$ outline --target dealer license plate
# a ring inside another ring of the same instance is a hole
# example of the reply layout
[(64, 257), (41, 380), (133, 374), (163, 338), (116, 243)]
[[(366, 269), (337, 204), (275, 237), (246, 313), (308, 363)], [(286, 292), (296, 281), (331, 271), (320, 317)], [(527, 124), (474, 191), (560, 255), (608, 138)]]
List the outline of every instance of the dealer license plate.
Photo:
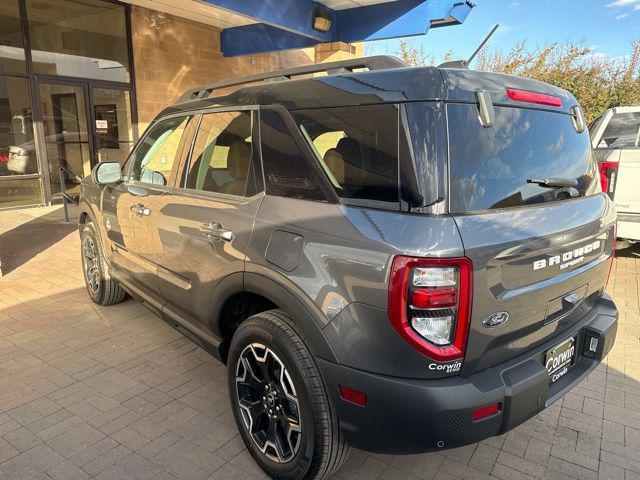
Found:
[(545, 365), (549, 373), (550, 383), (554, 383), (564, 376), (569, 370), (574, 362), (576, 351), (576, 345), (575, 337), (571, 337), (546, 352), (545, 361)]

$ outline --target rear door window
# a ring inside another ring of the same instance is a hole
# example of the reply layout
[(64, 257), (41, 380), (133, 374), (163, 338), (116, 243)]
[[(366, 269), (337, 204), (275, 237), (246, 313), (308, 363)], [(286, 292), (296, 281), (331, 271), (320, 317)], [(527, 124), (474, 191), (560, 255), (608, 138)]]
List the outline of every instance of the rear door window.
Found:
[[(596, 176), (588, 133), (577, 133), (570, 115), (540, 110), (505, 107), (495, 107), (495, 125), (487, 129), (479, 123), (476, 105), (450, 104), (448, 108), (450, 175), (450, 210), (457, 213), (523, 206), (563, 200), (592, 194), (597, 191)], [(549, 187), (530, 182), (533, 180), (548, 178), (574, 179), (578, 182), (576, 187)]]
[(376, 105), (375, 106), (347, 107), (299, 111), (293, 113), (295, 119), (305, 137), (314, 151), (322, 167), (343, 203), (395, 210), (399, 209), (398, 150), (398, 105)]
[(189, 166), (185, 173), (185, 187), (189, 189), (240, 196), (253, 192), (253, 175), (251, 175), (253, 144), (252, 146), (252, 116), (251, 111), (230, 112), (207, 113), (203, 115), (194, 144)]

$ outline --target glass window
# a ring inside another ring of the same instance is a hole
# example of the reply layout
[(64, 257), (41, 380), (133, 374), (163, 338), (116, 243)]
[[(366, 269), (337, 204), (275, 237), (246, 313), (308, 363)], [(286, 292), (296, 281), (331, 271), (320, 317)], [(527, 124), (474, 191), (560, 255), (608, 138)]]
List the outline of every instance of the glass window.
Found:
[(345, 107), (294, 112), (294, 116), (304, 134), (311, 142), (322, 165), (338, 195), (345, 203), (394, 209), (399, 208), (398, 165), (398, 107), (394, 105), (379, 105), (359, 107)]
[(603, 148), (611, 149), (622, 148), (633, 148), (638, 146), (640, 141), (640, 112), (616, 113), (611, 119), (606, 127), (599, 144), (597, 146), (598, 149)]
[(24, 73), (26, 69), (25, 64), (25, 55), (21, 29), (18, 0), (3, 0), (0, 3), (0, 73), (9, 72)]
[[(577, 134), (570, 115), (531, 109), (523, 109), (507, 107), (495, 107), (495, 122), (492, 128), (484, 128), (478, 120), (477, 108), (473, 105), (449, 104), (448, 108), (450, 163), (450, 209), (454, 212), (462, 212), (522, 206), (563, 200), (576, 196), (585, 196), (595, 192), (595, 170), (588, 133)], [(552, 187), (540, 185), (529, 180), (555, 178), (577, 180), (577, 187)]]
[(222, 112), (203, 115), (196, 138), (189, 168), (186, 174), (186, 188), (204, 191), (243, 196), (247, 193), (247, 186), (250, 175), (252, 155), (252, 137), (251, 130), (252, 118), (250, 110), (240, 112)]
[(0, 176), (32, 174), (38, 173), (37, 161), (33, 130), (33, 119), (28, 82), (25, 78), (4, 77), (0, 76)]
[(263, 166), (267, 194), (309, 200), (325, 201), (326, 197), (313, 170), (304, 154), (292, 136), (292, 132), (288, 127), (280, 113), (266, 109), (260, 111), (260, 132)]
[(190, 117), (175, 117), (161, 121), (151, 128), (149, 132), (140, 143), (130, 158), (131, 166), (129, 177), (132, 180), (159, 185), (169, 185), (173, 184), (172, 172), (173, 166), (182, 147), (184, 132)]
[(43, 203), (40, 183), (40, 179), (34, 178), (30, 178), (22, 179), (16, 178), (14, 179), (6, 179), (0, 180), (0, 209), (28, 205), (34, 205)]
[(99, 162), (116, 161), (123, 165), (129, 153), (135, 137), (134, 126), (131, 116), (131, 100), (129, 91), (115, 89), (93, 88), (93, 106), (96, 124), (96, 137)]
[(126, 82), (130, 80), (125, 10), (123, 6), (100, 0), (26, 0), (27, 14), (34, 69), (36, 73), (56, 75), (74, 76)]

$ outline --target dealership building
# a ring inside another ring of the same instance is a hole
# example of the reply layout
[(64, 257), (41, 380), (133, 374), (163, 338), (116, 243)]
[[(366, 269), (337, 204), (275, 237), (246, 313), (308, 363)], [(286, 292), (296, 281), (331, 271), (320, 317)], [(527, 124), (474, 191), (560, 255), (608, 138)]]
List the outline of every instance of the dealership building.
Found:
[(474, 6), (468, 1), (438, 0), (132, 0), (125, 2), (110, 0), (1, 0), (0, 5), (0, 209), (53, 203), (60, 198), (62, 178), (70, 192), (77, 191), (76, 178), (86, 176), (99, 161), (124, 161), (133, 143), (158, 112), (178, 98), (183, 91), (196, 86), (245, 75), (313, 63), (345, 59), (364, 54), (363, 41), (424, 34), (431, 28), (461, 24)]

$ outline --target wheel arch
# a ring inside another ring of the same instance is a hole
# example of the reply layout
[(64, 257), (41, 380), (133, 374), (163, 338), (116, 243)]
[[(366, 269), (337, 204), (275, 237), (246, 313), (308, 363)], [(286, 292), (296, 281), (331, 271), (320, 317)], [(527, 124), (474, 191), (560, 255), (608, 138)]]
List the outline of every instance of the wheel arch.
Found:
[(301, 292), (295, 292), (273, 279), (257, 273), (247, 272), (234, 274), (225, 278), (216, 289), (215, 295), (221, 299), (216, 310), (212, 316), (214, 324), (210, 326), (212, 331), (223, 340), (220, 346), (220, 358), (226, 362), (230, 342), (237, 327), (245, 320), (251, 316), (269, 310), (278, 309), (284, 312), (295, 324), (312, 353), (327, 360), (336, 362), (337, 358), (323, 332), (322, 327), (328, 320), (309, 298)]

